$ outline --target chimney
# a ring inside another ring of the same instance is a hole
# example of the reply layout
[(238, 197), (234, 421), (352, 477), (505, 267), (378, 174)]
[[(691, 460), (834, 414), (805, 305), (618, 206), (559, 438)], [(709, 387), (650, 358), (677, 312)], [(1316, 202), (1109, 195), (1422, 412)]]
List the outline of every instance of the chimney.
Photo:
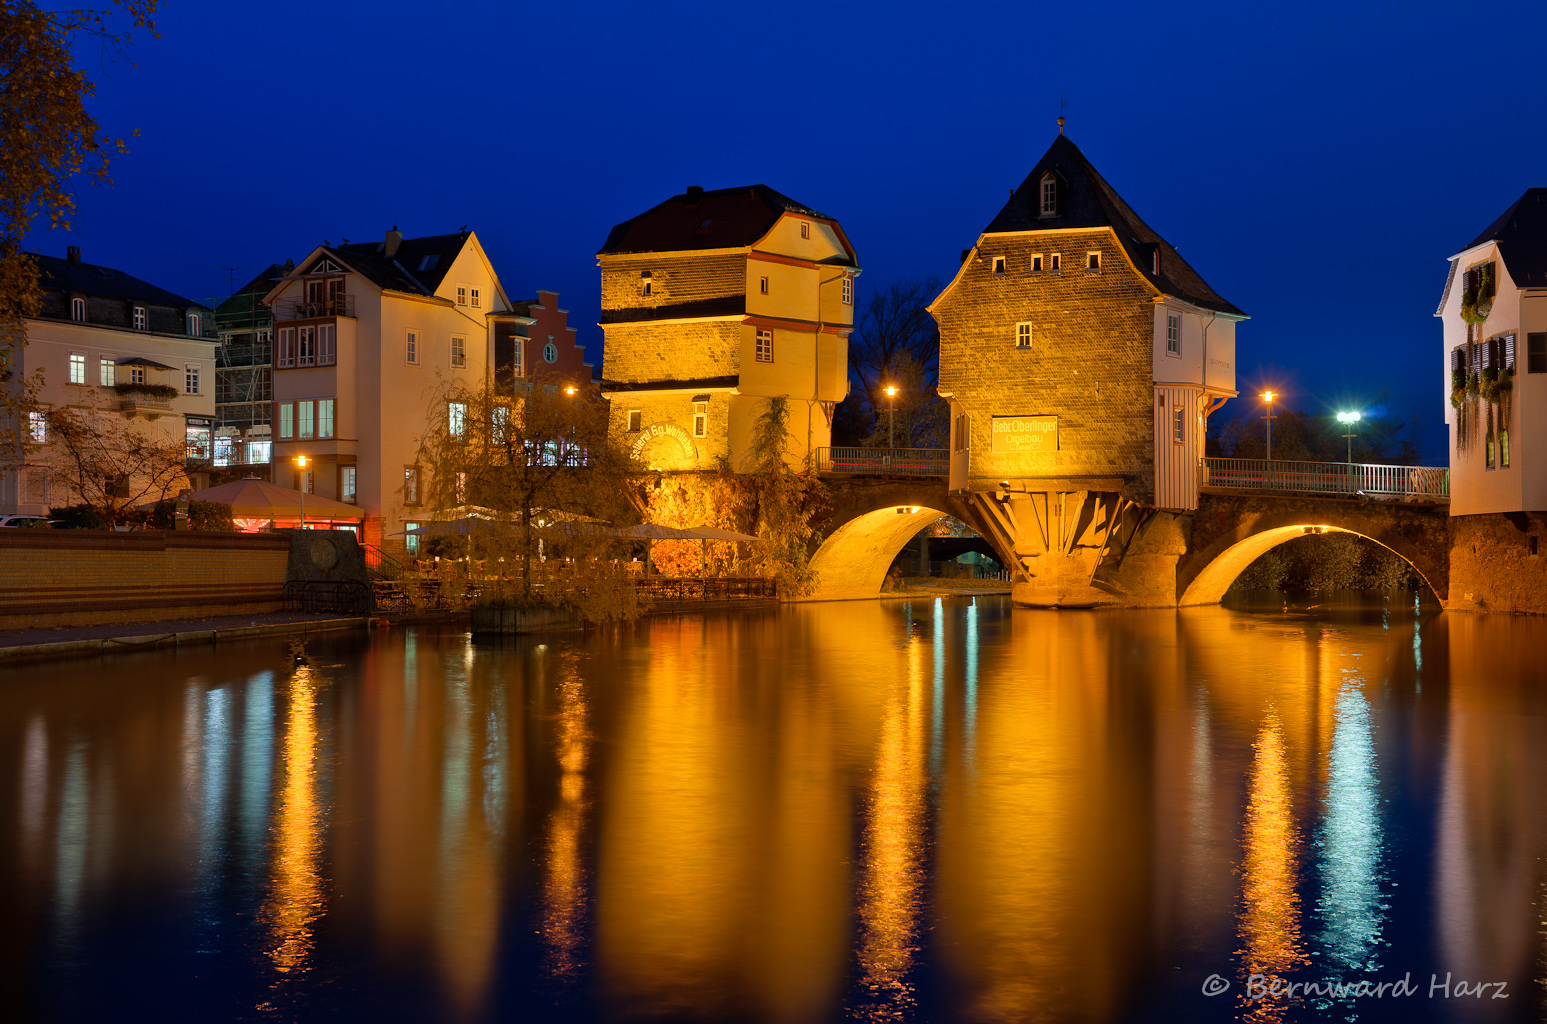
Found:
[(704, 194), (703, 186), (691, 185), (686, 188), (686, 205), (690, 207), (698, 205)]
[(403, 240), (403, 236), (396, 225), (385, 234), (384, 256), (388, 258), (394, 258)]
[(80, 246), (72, 246), (67, 246), (67, 261), (73, 263), (81, 263), (81, 250)]

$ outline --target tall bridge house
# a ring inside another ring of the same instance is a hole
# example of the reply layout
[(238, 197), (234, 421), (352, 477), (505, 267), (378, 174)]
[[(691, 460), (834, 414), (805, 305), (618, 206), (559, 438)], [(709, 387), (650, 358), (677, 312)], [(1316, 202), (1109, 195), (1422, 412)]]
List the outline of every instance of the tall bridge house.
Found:
[[(950, 489), (1002, 550), (1012, 551), (1016, 603), (1062, 606), (1108, 599), (1102, 566), (1120, 564), (1123, 549), (1144, 535), (1142, 558), (1175, 562), (1186, 542), (1175, 514), (1197, 509), (1206, 416), (1235, 394), (1235, 325), (1246, 315), (1222, 297), (1122, 200), (1069, 139), (1061, 134), (963, 257), (958, 273), (931, 306), (941, 330), (941, 392), (952, 408)], [(1131, 595), (1140, 603), (1172, 604), (1174, 593), (1156, 595)], [(1173, 581), (1175, 573), (1160, 571), (1125, 577)]]

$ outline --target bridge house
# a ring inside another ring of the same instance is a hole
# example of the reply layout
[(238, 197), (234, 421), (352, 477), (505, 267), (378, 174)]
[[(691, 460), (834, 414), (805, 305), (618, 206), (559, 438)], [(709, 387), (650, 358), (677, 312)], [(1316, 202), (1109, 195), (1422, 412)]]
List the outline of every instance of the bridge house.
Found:
[(1116, 556), (1158, 510), (1186, 512), (1197, 508), (1206, 417), (1235, 394), (1235, 325), (1246, 315), (1222, 297), (1123, 201), (1070, 140), (1061, 134), (963, 257), (958, 273), (930, 307), (941, 328), (941, 390), (952, 410), (950, 492), (965, 499), (977, 523), (1005, 550), (1014, 550), (1018, 600), (1041, 605), (1098, 601), (1102, 562)]
[(763, 185), (715, 190), (692, 187), (613, 229), (597, 257), (602, 274), (602, 323), (605, 338), (604, 391), (611, 397), (612, 425), (644, 463), (659, 470), (711, 469), (723, 460), (740, 470), (757, 419), (770, 397), (788, 396), (791, 401), (789, 457), (796, 464), (830, 442), (832, 413), (848, 392), (847, 339), (853, 324), (854, 279), (859, 273), (855, 253), (838, 222)]

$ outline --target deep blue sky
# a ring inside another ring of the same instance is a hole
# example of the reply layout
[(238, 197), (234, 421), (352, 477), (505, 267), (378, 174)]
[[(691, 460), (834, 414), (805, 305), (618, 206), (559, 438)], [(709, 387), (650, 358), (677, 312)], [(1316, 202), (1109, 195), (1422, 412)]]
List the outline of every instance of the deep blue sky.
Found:
[(1427, 458), (1445, 459), (1443, 371), (1435, 310), (1450, 257), (1530, 186), (1547, 184), (1547, 132), (1542, 131), (1544, 4), (1311, 3), (1301, 4), (516, 3), (282, 2), (251, 5), (172, 0), (160, 17), (160, 40), (143, 40), (101, 81), (94, 111), (110, 134), (139, 130), (109, 189), (83, 186), (74, 233), (36, 231), (30, 246), (54, 254), (81, 243), (86, 261), (116, 266), (197, 300), (226, 292), (221, 263), (260, 267), (304, 254), (322, 239), (375, 239), (395, 223), (411, 236), (474, 228), (513, 298), (554, 288), (593, 357), (599, 353), (597, 250), (611, 226), (696, 183), (711, 188), (763, 182), (841, 220), (865, 267), (860, 293), (900, 277), (944, 277), (1053, 139), (1060, 96), (1067, 98), (1068, 133), (1116, 189), (1226, 297), (1253, 316), (1238, 331), (1241, 390), (1273, 385), (1307, 411), (1365, 403), (1389, 387), (1395, 414), (1425, 416)]

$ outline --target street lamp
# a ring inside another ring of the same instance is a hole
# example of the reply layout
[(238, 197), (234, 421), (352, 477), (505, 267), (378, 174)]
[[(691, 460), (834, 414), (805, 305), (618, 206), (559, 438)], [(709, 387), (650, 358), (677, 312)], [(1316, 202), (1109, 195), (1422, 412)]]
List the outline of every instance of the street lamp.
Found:
[(1352, 440), (1356, 435), (1352, 425), (1358, 423), (1361, 419), (1361, 412), (1339, 412), (1336, 416), (1338, 422), (1347, 425), (1350, 432), (1342, 435), (1347, 440), (1347, 462), (1352, 465), (1351, 448)]
[(568, 396), (574, 396), (577, 390), (574, 385), (565, 386), (564, 393)]
[(300, 524), (299, 529), (304, 530), (304, 513), (305, 475), (308, 458), (304, 455), (299, 455), (295, 460), (298, 470), (297, 490), (300, 495), (299, 503), (300, 507)]
[(1271, 429), (1273, 416), (1272, 409), (1272, 404), (1277, 396), (1272, 390), (1265, 390), (1260, 396), (1267, 406), (1267, 414), (1264, 418), (1267, 424), (1266, 443), (1266, 459), (1271, 465)]
[(889, 398), (889, 449), (894, 448), (894, 424), (895, 396), (898, 390), (896, 386), (892, 385), (888, 385), (883, 389)]

